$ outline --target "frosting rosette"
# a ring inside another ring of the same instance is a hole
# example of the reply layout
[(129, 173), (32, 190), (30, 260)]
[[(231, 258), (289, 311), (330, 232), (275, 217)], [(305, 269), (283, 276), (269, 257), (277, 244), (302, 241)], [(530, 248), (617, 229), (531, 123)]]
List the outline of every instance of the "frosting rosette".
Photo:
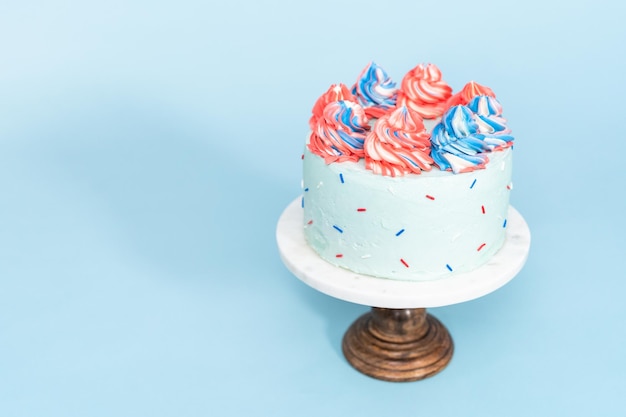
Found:
[(309, 121), (310, 130), (315, 130), (318, 119), (322, 117), (324, 109), (328, 103), (344, 100), (356, 101), (356, 99), (347, 86), (342, 83), (331, 85), (329, 89), (322, 95), (318, 99), (314, 105), (312, 111), (312, 115)]
[(371, 132), (366, 137), (364, 146), (365, 156), (365, 167), (378, 174), (395, 177), (411, 173), (419, 174), (423, 171), (429, 171), (434, 160), (429, 156), (430, 146), (429, 134), (426, 130), (421, 117), (418, 113), (404, 106), (401, 106), (379, 118), (374, 125)]
[(352, 94), (357, 98), (357, 102), (363, 106), (368, 117), (372, 118), (376, 118), (380, 117), (396, 106), (397, 94), (396, 84), (381, 67), (371, 61), (362, 71), (352, 89)]
[(451, 108), (444, 114), (440, 123), (436, 125), (432, 132), (431, 139), (432, 148), (431, 155), (436, 165), (442, 170), (451, 170), (455, 173), (467, 172), (483, 168), (489, 160), (486, 154), (490, 149), (489, 145), (483, 139), (479, 133), (479, 126), (475, 120), (473, 112), (467, 107), (462, 105), (458, 105)]
[(495, 94), (489, 87), (483, 86), (479, 84), (474, 81), (469, 81), (459, 92), (455, 94), (450, 97), (447, 103), (447, 108), (457, 105), (467, 105), (474, 97), (479, 96), (489, 96), (495, 98)]
[(436, 65), (432, 64), (419, 64), (405, 75), (401, 83), (400, 91), (398, 93), (398, 106), (405, 106), (415, 111), (422, 117), (426, 119), (434, 119), (441, 116), (444, 112), (446, 108), (446, 103), (452, 94), (452, 89), (442, 78), (442, 73)]
[(513, 141), (513, 138), (509, 136), (504, 137), (510, 133), (510, 129), (508, 128), (506, 119), (502, 115), (502, 107), (498, 100), (494, 97), (482, 95), (474, 97), (467, 106), (475, 115), (475, 119), (478, 124), (478, 132), (487, 135), (498, 135), (507, 142)]
[(348, 100), (343, 100), (328, 103), (325, 107), (312, 132), (309, 139), (308, 147), (311, 152), (323, 158), (327, 164), (334, 162), (357, 161), (364, 156), (363, 145), (369, 129), (368, 119), (361, 105)]
[(432, 150), (431, 154), (436, 164), (443, 170), (451, 169), (454, 173), (465, 172), (483, 168), (488, 159), (484, 153), (498, 150), (510, 146), (514, 139), (511, 135), (505, 119), (502, 115), (502, 106), (494, 96), (486, 95), (478, 95), (471, 98), (467, 105), (456, 105), (450, 108), (444, 115), (440, 123), (434, 128), (431, 136)]

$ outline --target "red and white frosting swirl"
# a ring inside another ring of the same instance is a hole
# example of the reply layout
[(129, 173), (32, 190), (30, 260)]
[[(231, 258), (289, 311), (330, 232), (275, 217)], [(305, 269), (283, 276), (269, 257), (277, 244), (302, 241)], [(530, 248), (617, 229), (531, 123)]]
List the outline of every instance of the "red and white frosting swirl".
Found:
[(447, 109), (457, 105), (462, 105), (466, 106), (474, 97), (479, 96), (487, 96), (495, 98), (496, 96), (494, 92), (488, 87), (480, 85), (474, 81), (470, 81), (464, 86), (462, 90), (450, 97), (447, 103), (446, 108)]
[(419, 64), (405, 75), (402, 81), (398, 97), (398, 106), (405, 106), (417, 112), (422, 117), (426, 119), (434, 119), (441, 116), (446, 108), (446, 103), (452, 94), (452, 89), (442, 78), (442, 74), (438, 67), (433, 64)]
[(384, 115), (375, 123), (372, 130), (367, 136), (364, 143), (365, 159), (365, 167), (378, 174), (395, 177), (411, 173), (419, 174), (423, 171), (430, 171), (433, 160), (429, 155), (431, 146), (430, 135), (426, 130), (421, 117), (418, 113), (402, 105), (391, 112)]
[(312, 109), (312, 115), (309, 121), (309, 126), (313, 132), (316, 128), (318, 119), (322, 117), (324, 109), (328, 103), (345, 100), (357, 102), (356, 98), (345, 84), (341, 83), (331, 85), (329, 89), (322, 95), (318, 98)]
[(368, 118), (360, 104), (347, 100), (329, 102), (324, 108), (322, 116), (317, 121), (315, 127), (310, 136), (308, 147), (311, 152), (323, 158), (327, 164), (335, 162), (357, 161), (364, 156), (363, 144), (366, 136), (370, 129)]

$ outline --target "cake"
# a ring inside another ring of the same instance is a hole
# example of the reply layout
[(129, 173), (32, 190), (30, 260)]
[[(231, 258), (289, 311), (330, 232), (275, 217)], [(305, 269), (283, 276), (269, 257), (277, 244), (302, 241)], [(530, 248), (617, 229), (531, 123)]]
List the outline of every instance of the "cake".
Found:
[(315, 103), (309, 123), (311, 131), (307, 138), (303, 158), (303, 198), (304, 235), (308, 245), (324, 260), (351, 271), (380, 278), (413, 281), (442, 279), (476, 269), (488, 262), (504, 244), (511, 187), (513, 138), (502, 114), (502, 106), (491, 89), (471, 81), (455, 94), (444, 80), (438, 67), (432, 64), (420, 64), (406, 74), (398, 86), (381, 67), (372, 62), (360, 73), (352, 86), (340, 83), (331, 86)]

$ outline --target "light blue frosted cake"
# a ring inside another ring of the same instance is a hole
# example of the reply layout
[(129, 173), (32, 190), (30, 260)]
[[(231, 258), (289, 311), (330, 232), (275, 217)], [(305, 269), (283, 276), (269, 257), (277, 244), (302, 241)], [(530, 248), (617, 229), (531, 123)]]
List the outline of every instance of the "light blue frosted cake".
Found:
[(408, 105), (409, 95), (395, 85), (381, 68), (372, 63), (365, 69), (351, 89), (342, 84), (332, 86), (316, 103), (310, 123), (312, 131), (308, 138), (303, 158), (303, 192), (304, 232), (307, 243), (320, 257), (333, 264), (358, 273), (384, 278), (415, 281), (439, 279), (476, 269), (491, 259), (504, 243), (511, 187), (513, 140), (502, 116), (501, 107), (492, 91), (475, 83), (469, 83), (456, 95), (442, 87), (440, 71), (431, 64), (418, 66), (405, 76), (402, 85), (407, 85), (407, 77), (423, 77), (414, 85), (437, 84), (427, 91), (443, 91), (437, 102), (423, 114), (431, 118), (424, 118), (414, 105)]

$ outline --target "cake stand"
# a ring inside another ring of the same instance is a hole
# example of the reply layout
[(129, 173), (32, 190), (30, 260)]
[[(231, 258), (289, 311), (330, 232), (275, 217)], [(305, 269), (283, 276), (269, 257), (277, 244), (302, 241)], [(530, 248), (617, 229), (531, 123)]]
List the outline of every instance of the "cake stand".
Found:
[(303, 230), (303, 213), (299, 198), (288, 205), (278, 221), (276, 236), (281, 259), (290, 272), (308, 285), (321, 292), (340, 299), (372, 307), (371, 311), (357, 319), (345, 333), (342, 344), (343, 353), (350, 364), (360, 372), (378, 379), (397, 382), (421, 380), (442, 371), (453, 357), (453, 342), (448, 330), (433, 316), (426, 313), (426, 308), (451, 305), (475, 299), (495, 291), (513, 279), (525, 264), (530, 246), (530, 231), (524, 219), (513, 207), (509, 207), (505, 244), (488, 263), (476, 270), (433, 281), (401, 281), (377, 278), (352, 272), (333, 265), (320, 258), (306, 243)]

